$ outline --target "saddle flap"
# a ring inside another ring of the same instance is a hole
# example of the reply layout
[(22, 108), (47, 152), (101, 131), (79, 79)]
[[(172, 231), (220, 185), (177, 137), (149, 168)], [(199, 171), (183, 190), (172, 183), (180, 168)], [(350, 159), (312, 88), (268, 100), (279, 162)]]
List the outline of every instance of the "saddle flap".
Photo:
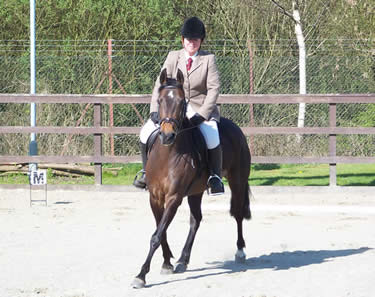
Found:
[(151, 151), (152, 147), (156, 140), (159, 134), (159, 128), (157, 129), (155, 129), (151, 134), (147, 140), (146, 147), (146, 152), (147, 154)]

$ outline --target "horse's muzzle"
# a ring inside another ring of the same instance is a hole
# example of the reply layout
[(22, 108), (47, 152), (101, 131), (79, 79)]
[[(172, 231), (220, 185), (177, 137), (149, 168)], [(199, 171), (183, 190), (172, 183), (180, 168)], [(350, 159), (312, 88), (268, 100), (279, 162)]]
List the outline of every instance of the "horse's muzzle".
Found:
[(167, 146), (171, 145), (175, 142), (176, 136), (177, 134), (174, 132), (166, 133), (160, 132), (159, 136), (160, 138), (161, 144)]

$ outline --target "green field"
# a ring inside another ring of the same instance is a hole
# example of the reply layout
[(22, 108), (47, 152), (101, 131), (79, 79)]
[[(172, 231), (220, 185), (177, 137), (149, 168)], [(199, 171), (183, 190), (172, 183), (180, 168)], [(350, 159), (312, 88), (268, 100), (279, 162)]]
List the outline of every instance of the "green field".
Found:
[[(251, 167), (250, 185), (289, 186), (325, 186), (329, 185), (329, 166), (326, 164), (300, 164), (296, 165), (260, 164), (256, 164)], [(375, 164), (339, 164), (337, 167), (337, 184), (340, 186), (375, 186)], [(106, 171), (103, 175), (103, 184), (110, 185), (131, 185), (136, 172), (141, 168), (141, 164), (128, 164), (120, 166), (117, 164), (107, 164), (103, 167), (120, 167), (116, 175)], [(77, 178), (59, 177), (54, 177), (49, 171), (48, 178), (48, 184), (94, 184), (94, 177), (90, 176), (85, 176)], [(0, 176), (0, 184), (27, 184), (28, 180), (26, 174), (13, 174), (11, 175), (4, 175)]]

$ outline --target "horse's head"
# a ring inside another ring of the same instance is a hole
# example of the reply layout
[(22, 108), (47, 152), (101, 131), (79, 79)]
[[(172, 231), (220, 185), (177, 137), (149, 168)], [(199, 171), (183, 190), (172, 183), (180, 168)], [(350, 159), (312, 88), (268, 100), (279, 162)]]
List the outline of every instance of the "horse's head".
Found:
[(183, 74), (178, 68), (177, 79), (168, 78), (166, 68), (161, 72), (160, 79), (160, 84), (158, 101), (159, 109), (158, 111), (160, 120), (160, 137), (162, 145), (172, 145), (174, 142), (178, 132), (182, 125), (186, 112), (187, 104), (185, 97), (183, 86), (184, 79)]

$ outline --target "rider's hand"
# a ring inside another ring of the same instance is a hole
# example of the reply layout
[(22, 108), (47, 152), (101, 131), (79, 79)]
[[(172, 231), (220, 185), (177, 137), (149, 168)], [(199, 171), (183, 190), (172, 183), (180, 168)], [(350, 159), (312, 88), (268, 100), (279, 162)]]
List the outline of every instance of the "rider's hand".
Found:
[(201, 124), (201, 123), (205, 121), (205, 118), (204, 118), (200, 115), (197, 113), (195, 113), (194, 116), (191, 117), (189, 121), (190, 121), (190, 122), (193, 126), (197, 126)]
[(159, 116), (158, 112), (151, 112), (150, 115), (151, 120), (156, 124), (158, 124), (160, 119)]

